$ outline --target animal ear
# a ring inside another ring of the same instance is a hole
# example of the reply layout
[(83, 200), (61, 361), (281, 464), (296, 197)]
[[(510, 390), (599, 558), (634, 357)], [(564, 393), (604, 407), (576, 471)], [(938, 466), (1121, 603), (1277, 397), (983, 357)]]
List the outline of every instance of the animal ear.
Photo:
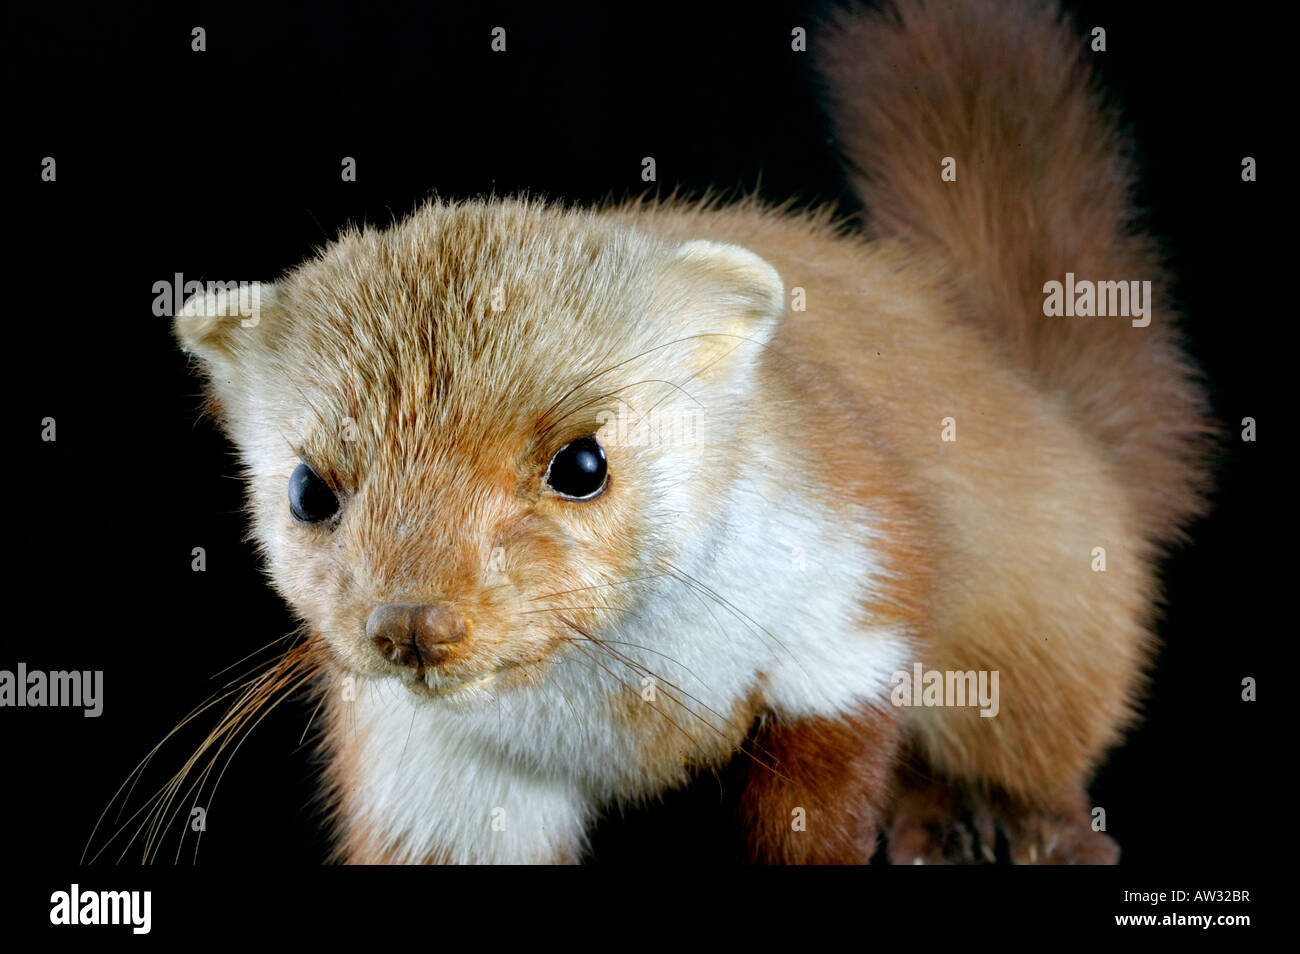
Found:
[(275, 303), (275, 287), (273, 283), (249, 282), (245, 283), (212, 283), (206, 291), (198, 292), (188, 299), (173, 319), (174, 332), (184, 350), (197, 355), (214, 370), (227, 366), (238, 359), (239, 355), (253, 343), (262, 332), (262, 323)]
[(694, 367), (699, 371), (715, 365), (724, 366), (732, 362), (730, 356), (755, 355), (755, 350), (765, 347), (775, 334), (785, 311), (785, 294), (782, 279), (773, 266), (750, 250), (737, 245), (704, 240), (692, 240), (677, 246), (673, 252), (672, 278), (677, 295), (674, 308), (687, 316), (687, 325), (682, 332), (684, 336), (698, 336)]

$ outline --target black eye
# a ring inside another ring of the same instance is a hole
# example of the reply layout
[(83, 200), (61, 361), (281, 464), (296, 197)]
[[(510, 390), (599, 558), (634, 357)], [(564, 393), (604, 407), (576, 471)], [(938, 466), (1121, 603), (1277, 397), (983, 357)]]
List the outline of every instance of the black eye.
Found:
[(605, 453), (595, 438), (587, 437), (571, 442), (554, 455), (550, 463), (546, 477), (547, 484), (559, 494), (567, 498), (577, 500), (592, 498), (601, 492), (606, 482), (607, 468)]
[(290, 477), (289, 486), (289, 502), (291, 512), (296, 519), (305, 523), (318, 523), (327, 520), (336, 514), (339, 508), (338, 498), (325, 482), (305, 463), (299, 463)]

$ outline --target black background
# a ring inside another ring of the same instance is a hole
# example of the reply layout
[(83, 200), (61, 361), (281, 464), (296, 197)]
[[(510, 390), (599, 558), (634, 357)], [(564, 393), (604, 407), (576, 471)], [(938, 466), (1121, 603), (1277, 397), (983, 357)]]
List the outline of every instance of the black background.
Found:
[[(46, 5), (8, 13), (7, 259), (3, 498), (7, 506), (7, 628), (0, 668), (105, 670), (105, 714), (92, 720), (71, 709), (0, 710), (7, 777), (1, 791), (7, 854), (59, 865), (77, 863), (97, 816), (140, 757), (222, 682), (214, 674), (293, 629), (294, 622), (260, 575), (245, 535), (240, 486), (228, 444), (198, 413), (198, 386), (152, 305), (152, 284), (181, 271), (188, 280), (273, 279), (353, 220), (385, 224), (431, 194), (459, 197), (524, 190), (578, 202), (642, 192), (640, 158), (656, 156), (660, 189), (757, 188), (770, 200), (833, 201), (853, 211), (817, 100), (810, 55), (790, 52), (790, 27), (807, 25), (814, 50), (816, 4), (685, 6), (473, 4), (459, 11), (432, 5), (390, 12), (326, 3), (290, 13), (258, 4)], [(1242, 4), (1196, 19), (1184, 4), (1073, 3), (1082, 39), (1094, 24), (1107, 28), (1108, 51), (1092, 56), (1131, 126), (1144, 174), (1140, 198), (1175, 270), (1191, 348), (1211, 383), (1216, 416), (1228, 429), (1214, 513), (1170, 561), (1161, 652), (1143, 723), (1105, 765), (1092, 790), (1130, 866), (1251, 865), (1276, 850), (1267, 802), (1276, 720), (1278, 645), (1287, 635), (1271, 616), (1285, 565), (1268, 541), (1282, 530), (1262, 484), (1284, 425), (1271, 393), (1282, 373), (1281, 249), (1266, 239), (1282, 198), (1283, 158), (1272, 147), (1276, 24)], [(317, 863), (327, 847), (311, 801), (315, 766), (301, 739), (311, 707), (294, 699), (275, 711), (245, 742), (208, 807), (199, 864)], [(718, 858), (717, 786), (708, 779), (658, 812), (607, 821), (596, 834), (597, 860), (654, 864)], [(200, 736), (191, 731), (160, 752), (154, 786), (179, 766)], [(1262, 701), (1242, 703), (1240, 680), (1263, 678)], [(1239, 163), (1247, 154), (1259, 160), (1260, 182), (1242, 183)], [(1237, 440), (1243, 416), (1260, 420), (1259, 443)], [(507, 27), (508, 53), (489, 51), (491, 27)], [(190, 52), (191, 27), (207, 28), (207, 53)], [(57, 183), (40, 182), (41, 157), (57, 158)], [(358, 182), (340, 181), (341, 157), (357, 158)], [(190, 571), (192, 547), (207, 548), (207, 573)], [(57, 419), (58, 442), (40, 441), (40, 421)]]

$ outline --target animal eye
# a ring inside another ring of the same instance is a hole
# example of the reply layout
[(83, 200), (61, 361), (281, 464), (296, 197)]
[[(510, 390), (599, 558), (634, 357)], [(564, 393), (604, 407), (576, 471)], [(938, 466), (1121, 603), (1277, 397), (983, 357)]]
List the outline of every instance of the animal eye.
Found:
[(305, 523), (320, 523), (334, 516), (339, 511), (339, 503), (337, 497), (324, 480), (305, 463), (300, 462), (291, 475), (289, 483), (289, 502), (291, 512), (296, 519)]
[(555, 492), (569, 499), (576, 500), (590, 499), (598, 495), (606, 485), (607, 465), (605, 453), (593, 436), (572, 441), (555, 454), (548, 467), (546, 482)]

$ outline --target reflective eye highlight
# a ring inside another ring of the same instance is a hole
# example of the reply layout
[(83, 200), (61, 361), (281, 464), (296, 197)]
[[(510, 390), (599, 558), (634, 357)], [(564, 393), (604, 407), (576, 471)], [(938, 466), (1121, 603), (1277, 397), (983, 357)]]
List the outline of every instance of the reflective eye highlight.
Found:
[(555, 454), (548, 467), (546, 482), (555, 492), (568, 499), (581, 500), (593, 498), (603, 490), (607, 479), (607, 463), (604, 450), (593, 436), (572, 441)]
[(339, 510), (339, 502), (335, 494), (324, 481), (305, 463), (299, 463), (291, 475), (288, 490), (290, 510), (294, 517), (301, 522), (311, 524), (324, 522), (334, 516)]

